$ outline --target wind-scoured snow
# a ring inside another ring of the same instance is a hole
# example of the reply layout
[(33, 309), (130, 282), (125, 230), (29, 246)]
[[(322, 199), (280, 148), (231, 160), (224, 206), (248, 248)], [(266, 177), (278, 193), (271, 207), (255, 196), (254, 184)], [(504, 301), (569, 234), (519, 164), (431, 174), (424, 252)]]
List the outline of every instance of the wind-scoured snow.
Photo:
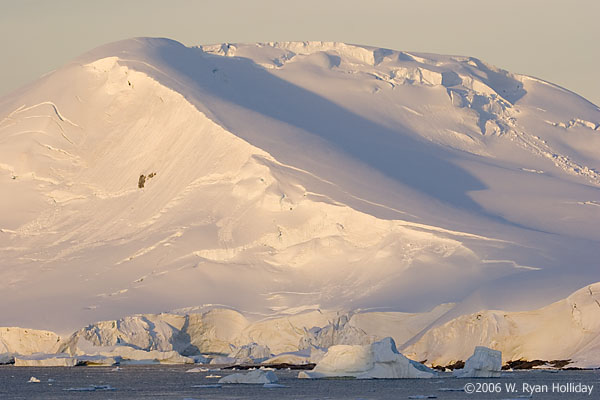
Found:
[[(599, 208), (590, 206), (600, 202), (600, 109), (577, 95), (550, 83), (499, 69), (475, 58), (412, 53), (332, 42), (281, 42), (254, 44), (223, 44), (188, 48), (171, 40), (138, 38), (102, 46), (0, 101), (0, 280), (2, 325), (57, 330), (63, 337), (95, 321), (122, 321), (118, 328), (96, 323), (69, 340), (72, 354), (87, 343), (106, 348), (126, 342), (149, 351), (186, 353), (178, 343), (226, 356), (250, 342), (268, 346), (272, 354), (298, 351), (299, 339), (308, 349), (392, 336), (400, 346), (418, 345), (434, 327), (485, 309), (530, 310), (558, 300), (581, 287), (600, 280)], [(192, 323), (179, 315), (168, 321), (125, 316), (196, 307), (212, 323)], [(189, 334), (200, 342), (164, 342), (187, 323), (198, 331)], [(429, 360), (465, 358), (474, 350), (460, 347), (458, 352), (432, 356)], [(338, 314), (339, 310), (371, 309), (372, 313)], [(152, 332), (152, 336), (133, 339), (129, 332)], [(212, 303), (243, 311), (214, 310)], [(502, 350), (505, 357), (530, 355)], [(389, 325), (402, 326), (386, 336)]]

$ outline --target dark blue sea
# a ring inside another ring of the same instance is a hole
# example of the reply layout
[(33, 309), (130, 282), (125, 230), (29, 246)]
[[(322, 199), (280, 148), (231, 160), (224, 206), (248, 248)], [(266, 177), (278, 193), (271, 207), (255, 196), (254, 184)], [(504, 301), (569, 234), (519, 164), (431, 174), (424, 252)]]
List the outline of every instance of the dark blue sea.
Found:
[[(261, 385), (223, 385), (219, 387), (205, 387), (217, 384), (218, 378), (208, 378), (208, 374), (224, 376), (234, 371), (217, 371), (186, 373), (191, 366), (154, 365), (150, 366), (125, 366), (116, 371), (113, 367), (77, 367), (69, 368), (0, 366), (0, 399), (191, 399), (417, 399), (422, 398), (453, 399), (526, 399), (532, 393), (532, 399), (600, 399), (600, 371), (563, 371), (552, 373), (538, 370), (507, 372), (499, 379), (457, 379), (448, 374), (441, 374), (439, 378), (430, 379), (370, 380), (334, 379), (326, 380), (297, 380), (297, 371), (281, 370), (275, 371), (280, 383), (286, 387), (266, 388)], [(28, 382), (32, 376), (41, 382)]]

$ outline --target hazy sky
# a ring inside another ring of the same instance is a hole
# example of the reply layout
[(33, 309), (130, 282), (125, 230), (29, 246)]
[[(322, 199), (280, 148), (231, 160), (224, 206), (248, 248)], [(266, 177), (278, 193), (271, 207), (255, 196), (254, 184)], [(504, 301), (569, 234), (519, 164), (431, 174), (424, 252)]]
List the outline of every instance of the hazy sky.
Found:
[(225, 42), (243, 42), (297, 40), (316, 40), (339, 41), (412, 51), (474, 56), (511, 71), (535, 76), (558, 84), (582, 95), (600, 106), (600, 80), (598, 76), (600, 56), (600, 0), (294, 0), (171, 0), (167, 1), (149, 0), (0, 0), (0, 97), (83, 53), (103, 43), (136, 36), (168, 37), (189, 45)]

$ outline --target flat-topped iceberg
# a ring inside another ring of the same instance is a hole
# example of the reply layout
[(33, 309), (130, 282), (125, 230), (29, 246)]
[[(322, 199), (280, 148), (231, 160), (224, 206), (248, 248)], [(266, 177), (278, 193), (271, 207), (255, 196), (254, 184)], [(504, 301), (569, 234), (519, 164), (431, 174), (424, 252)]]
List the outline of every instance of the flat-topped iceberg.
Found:
[(252, 370), (246, 373), (237, 373), (226, 376), (220, 379), (217, 383), (224, 384), (222, 383), (237, 384), (268, 384), (275, 383), (279, 380), (273, 371), (267, 370), (255, 369), (257, 370)]
[(423, 365), (407, 358), (397, 351), (394, 340), (389, 337), (377, 342), (367, 345), (338, 345), (330, 347), (324, 356), (311, 371), (301, 371), (297, 377), (302, 378), (353, 377), (360, 379), (386, 379), (409, 378), (430, 378), (436, 375), (434, 371)]
[(15, 366), (40, 367), (70, 367), (80, 364), (76, 357), (72, 357), (68, 354), (64, 353), (52, 354), (38, 353), (31, 355), (24, 356), (16, 355), (14, 358)]
[(483, 346), (476, 346), (474, 353), (465, 363), (465, 367), (454, 371), (454, 376), (460, 378), (483, 378), (500, 377), (501, 375), (502, 359), (502, 354), (500, 351), (491, 349)]

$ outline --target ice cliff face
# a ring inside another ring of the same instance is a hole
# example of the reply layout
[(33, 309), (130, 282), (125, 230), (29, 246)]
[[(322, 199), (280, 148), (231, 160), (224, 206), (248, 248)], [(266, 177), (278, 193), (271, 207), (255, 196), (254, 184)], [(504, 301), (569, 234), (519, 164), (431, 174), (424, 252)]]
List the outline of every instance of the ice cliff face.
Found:
[[(596, 367), (600, 365), (600, 311), (598, 289), (599, 283), (581, 289), (565, 299), (539, 309), (525, 312), (494, 311), (484, 310), (474, 314), (461, 316), (443, 324), (443, 318), (452, 316), (452, 305), (444, 305), (425, 313), (410, 314), (391, 312), (355, 312), (347, 313), (315, 311), (306, 311), (294, 315), (250, 321), (241, 313), (225, 308), (185, 314), (146, 314), (95, 323), (62, 338), (52, 332), (13, 328), (0, 328), (0, 363), (14, 362), (18, 365), (75, 365), (79, 363), (110, 366), (115, 362), (253, 364), (264, 362), (268, 364), (289, 363), (297, 364), (318, 363), (332, 349), (327, 371), (341, 373), (350, 370), (337, 366), (336, 348), (341, 349), (338, 356), (350, 363), (358, 362), (364, 369), (352, 371), (359, 375), (372, 368), (371, 350), (387, 352), (393, 341), (409, 359), (423, 361), (430, 366), (447, 365), (469, 359), (476, 346), (487, 346), (487, 350), (480, 350), (460, 374), (495, 376), (500, 364), (520, 360), (563, 360), (568, 367)], [(380, 372), (372, 371), (365, 375), (381, 373), (387, 377), (396, 373), (394, 365), (385, 364)], [(377, 341), (382, 349), (371, 349), (371, 345)], [(407, 366), (396, 365), (404, 372)]]
[(2, 327), (0, 330), (0, 354), (7, 353), (29, 354), (41, 352), (42, 353), (53, 353), (57, 351), (59, 346), (60, 338), (55, 332), (27, 329), (12, 327)]

